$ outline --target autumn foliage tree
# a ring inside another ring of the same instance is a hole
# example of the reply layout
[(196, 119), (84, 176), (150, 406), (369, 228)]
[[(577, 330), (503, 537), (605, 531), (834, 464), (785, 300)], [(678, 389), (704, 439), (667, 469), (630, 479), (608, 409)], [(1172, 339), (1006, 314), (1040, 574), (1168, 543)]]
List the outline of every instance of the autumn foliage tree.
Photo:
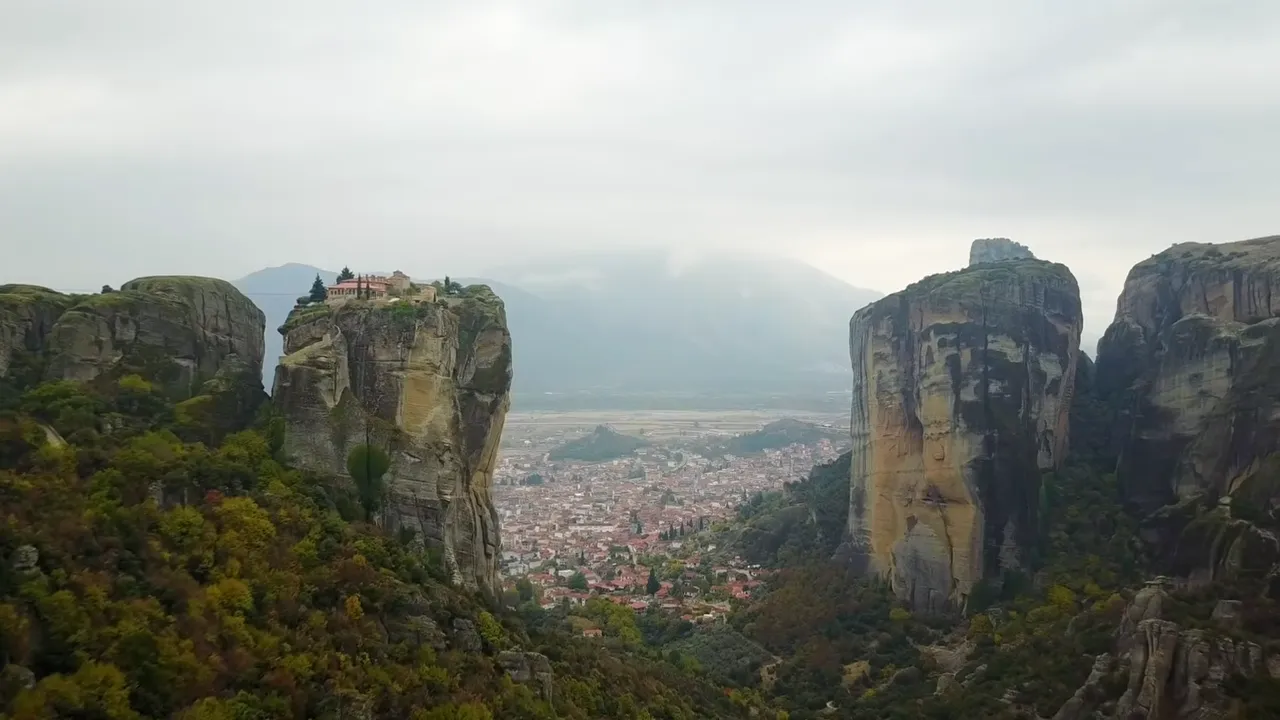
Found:
[[(222, 720), (241, 718), (341, 718), (457, 720), (614, 717), (745, 718), (749, 712), (730, 703), (716, 686), (642, 654), (630, 608), (600, 608), (601, 621), (620, 644), (611, 651), (572, 632), (552, 616), (539, 620), (536, 633), (464, 588), (451, 586), (418, 546), (360, 520), (376, 512), (389, 462), (384, 451), (365, 446), (349, 457), (353, 484), (336, 483), (290, 468), (281, 453), (280, 426), (266, 409), (252, 424), (231, 424), (219, 433), (191, 432), (157, 378), (142, 372), (92, 384), (11, 382), (0, 410), (0, 719), (13, 720), (52, 718)], [(509, 678), (493, 655), (507, 648), (541, 652), (551, 660), (557, 691), (550, 698)], [(454, 624), (471, 623), (486, 642), (481, 650), (458, 643)]]

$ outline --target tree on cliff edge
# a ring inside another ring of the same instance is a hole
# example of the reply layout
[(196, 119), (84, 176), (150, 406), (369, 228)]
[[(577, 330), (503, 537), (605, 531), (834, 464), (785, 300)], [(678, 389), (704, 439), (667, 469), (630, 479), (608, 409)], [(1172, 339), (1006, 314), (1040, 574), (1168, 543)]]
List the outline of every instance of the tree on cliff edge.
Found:
[(318, 273), (309, 292), (309, 297), (312, 302), (324, 302), (327, 298), (327, 288)]

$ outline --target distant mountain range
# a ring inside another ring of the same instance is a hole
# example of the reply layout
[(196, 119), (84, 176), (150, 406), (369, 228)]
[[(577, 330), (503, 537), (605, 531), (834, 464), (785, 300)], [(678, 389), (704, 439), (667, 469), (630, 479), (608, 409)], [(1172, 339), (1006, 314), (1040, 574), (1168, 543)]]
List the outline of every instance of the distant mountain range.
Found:
[[(553, 393), (819, 393), (846, 391), (851, 384), (847, 345), (849, 316), (882, 294), (854, 287), (803, 263), (779, 258), (724, 254), (692, 263), (676, 264), (660, 252), (637, 252), (565, 257), (493, 270), (484, 278), (454, 278), (461, 283), (487, 283), (504, 299), (514, 343), (516, 396)], [(257, 271), (235, 282), (267, 315), (267, 384), (282, 342), (275, 329), (284, 321), (298, 296), (305, 294), (317, 274), (331, 283), (337, 272), (295, 263)], [(430, 281), (439, 278), (415, 276), (416, 281)]]

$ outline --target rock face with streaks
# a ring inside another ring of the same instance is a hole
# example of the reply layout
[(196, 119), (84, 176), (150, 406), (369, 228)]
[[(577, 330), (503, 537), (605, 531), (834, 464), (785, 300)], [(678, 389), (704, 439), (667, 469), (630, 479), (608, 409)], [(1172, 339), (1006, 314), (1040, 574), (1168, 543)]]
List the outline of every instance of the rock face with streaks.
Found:
[(276, 371), (273, 398), (286, 420), (285, 450), (299, 466), (337, 476), (347, 476), (346, 462), (353, 448), (366, 444), (385, 449), (390, 461), (382, 523), (391, 530), (411, 529), (418, 541), (441, 552), (456, 582), (493, 593), (497, 590), (498, 518), (490, 497), (492, 474), (509, 399), (512, 370), (511, 344), (502, 301), (485, 286), (475, 286), (437, 300), (388, 302), (353, 300), (337, 305), (310, 306), (296, 310), (281, 329), (285, 354)]
[[(1268, 672), (1264, 649), (1256, 643), (1219, 632), (1184, 628), (1164, 617), (1170, 599), (1159, 578), (1140, 590), (1126, 609), (1116, 636), (1116, 652), (1097, 655), (1092, 673), (1078, 692), (1053, 716), (1053, 720), (1084, 720), (1088, 718), (1111, 718), (1115, 720), (1217, 720), (1238, 716), (1239, 702), (1223, 693), (1223, 683), (1236, 678), (1251, 678)], [(1109, 700), (1105, 687), (1124, 687), (1118, 699)]]
[(1030, 258), (978, 264), (965, 270), (933, 276), (857, 311), (850, 323), (850, 351), (854, 371), (850, 511), (846, 553), (866, 571), (886, 576), (897, 594), (919, 610), (962, 609), (976, 583), (1024, 566), (1025, 552), (1037, 535), (1041, 472), (1058, 466), (1065, 454), (1082, 319), (1077, 283), (1067, 267)]
[(1027, 246), (1005, 238), (976, 239), (971, 245), (968, 267), (985, 263), (1000, 262), (1008, 260), (1025, 259), (1036, 259), (1034, 255)]
[(167, 276), (142, 278), (126, 283), (119, 291), (80, 296), (66, 295), (34, 286), (14, 285), (0, 286), (0, 376), (24, 373), (27, 381), (42, 379), (88, 381), (135, 372), (161, 381), (177, 397), (189, 397), (200, 392), (205, 383), (233, 369), (262, 372), (264, 315), (242, 294), (227, 282), (205, 277)]
[(1117, 473), (1129, 502), (1148, 516), (1149, 535), (1173, 572), (1200, 584), (1232, 576), (1243, 570), (1263, 570), (1279, 558), (1275, 511), (1280, 505), (1280, 383), (1280, 235), (1221, 245), (1192, 243), (1177, 245), (1135, 266), (1128, 275), (1114, 321), (1099, 344), (1097, 383), (1117, 411), (1115, 434), (1118, 456)]
[[(36, 361), (43, 352), (54, 325), (61, 316), (76, 301), (72, 297), (38, 286), (10, 284), (0, 286), (0, 377), (8, 376), (11, 371), (16, 374), (27, 373), (40, 374), (40, 369)], [(38, 377), (29, 377), (29, 381)]]
[(541, 698), (548, 702), (552, 700), (554, 685), (554, 675), (548, 658), (544, 655), (535, 652), (501, 651), (497, 657), (497, 661), (513, 682), (528, 685), (536, 685)]

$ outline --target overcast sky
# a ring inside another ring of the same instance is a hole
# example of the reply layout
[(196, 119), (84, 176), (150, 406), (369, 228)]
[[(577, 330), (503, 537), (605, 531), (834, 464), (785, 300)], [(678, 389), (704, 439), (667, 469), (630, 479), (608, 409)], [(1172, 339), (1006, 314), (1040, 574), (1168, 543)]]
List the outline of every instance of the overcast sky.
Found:
[(658, 0), (467, 2), (292, 0), (254, 1), (0, 0), (0, 279), (80, 288), (152, 273), (197, 273), (233, 277), (283, 262), (412, 269), (414, 273), (467, 275), (551, 250), (647, 245), (695, 250), (733, 247), (793, 255), (857, 285), (890, 292), (926, 274), (962, 266), (972, 237), (1008, 236), (1071, 266), (1082, 285), (1091, 335), (1109, 320), (1124, 274), (1133, 263), (1178, 241), (1233, 241), (1280, 232), (1280, 79), (1280, 3), (1276, 0), (916, 0), (789, 2)]

